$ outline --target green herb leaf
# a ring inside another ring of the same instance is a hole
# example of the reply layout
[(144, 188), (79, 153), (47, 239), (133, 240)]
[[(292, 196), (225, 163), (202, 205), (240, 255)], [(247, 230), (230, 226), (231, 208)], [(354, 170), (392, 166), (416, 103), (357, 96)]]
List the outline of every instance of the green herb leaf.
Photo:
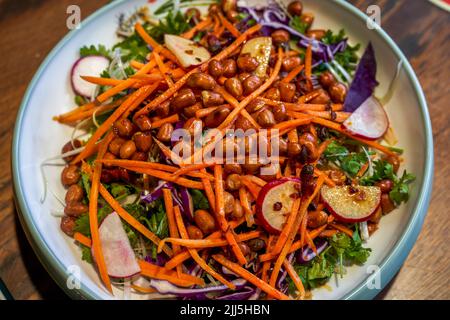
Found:
[(93, 55), (98, 55), (106, 57), (109, 59), (111, 59), (111, 52), (103, 45), (98, 45), (97, 47), (93, 45), (89, 46), (85, 46), (81, 48), (80, 49), (80, 56), (83, 57)]
[(192, 189), (189, 191), (192, 197), (193, 202), (195, 211), (196, 210), (200, 209), (204, 210), (208, 210), (210, 208), (208, 200), (202, 191), (196, 189)]
[(164, 19), (160, 21), (160, 23), (149, 30), (149, 34), (157, 41), (160, 43), (163, 43), (165, 34), (179, 35), (189, 30), (191, 27), (183, 14), (179, 11), (174, 14), (171, 10)]
[(415, 176), (412, 174), (406, 172), (406, 170), (405, 170), (400, 180), (396, 183), (395, 184), (392, 190), (389, 194), (389, 195), (391, 199), (396, 205), (400, 205), (403, 202), (407, 202), (409, 198), (409, 184), (410, 184), (415, 180)]
[(303, 34), (305, 34), (309, 26), (307, 23), (301, 21), (301, 20), (300, 16), (295, 16), (291, 19), (290, 24), (290, 26), (297, 31)]

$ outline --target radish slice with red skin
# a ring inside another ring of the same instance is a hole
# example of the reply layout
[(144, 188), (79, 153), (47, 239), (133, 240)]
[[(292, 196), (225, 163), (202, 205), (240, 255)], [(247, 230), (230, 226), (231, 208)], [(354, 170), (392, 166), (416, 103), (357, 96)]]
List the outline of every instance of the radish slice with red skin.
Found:
[(81, 78), (81, 76), (88, 76), (99, 77), (104, 70), (107, 69), (110, 63), (109, 59), (103, 56), (87, 56), (81, 58), (76, 61), (72, 68), (71, 73), (71, 84), (73, 89), (76, 94), (84, 97), (91, 98), (95, 90), (96, 85), (88, 82)]
[[(296, 197), (300, 196), (300, 180), (295, 178), (282, 178), (268, 183), (261, 189), (256, 202), (256, 214), (259, 220), (267, 231), (274, 234), (277, 234), (281, 232), (289, 214), (291, 213), (292, 207)], [(282, 206), (278, 208), (277, 206)]]
[(385, 134), (389, 127), (389, 120), (384, 108), (375, 97), (371, 96), (357, 109), (352, 113), (348, 119), (344, 121), (343, 126), (347, 131), (356, 136), (370, 140), (376, 140), (381, 138)]
[(136, 260), (135, 254), (131, 246), (128, 238), (123, 227), (122, 221), (117, 213), (113, 212), (104, 218), (99, 228), (99, 236), (103, 254), (108, 274), (110, 276), (114, 278), (126, 278), (131, 277), (141, 272), (141, 270)]
[[(348, 223), (351, 223), (367, 221), (377, 210), (381, 201), (381, 191), (379, 187), (371, 186), (356, 186), (358, 187), (343, 186), (329, 187), (324, 185), (321, 190), (321, 195), (326, 207), (337, 220)], [(362, 191), (363, 195), (363, 200), (358, 199)], [(350, 188), (354, 188), (356, 190), (351, 190)]]

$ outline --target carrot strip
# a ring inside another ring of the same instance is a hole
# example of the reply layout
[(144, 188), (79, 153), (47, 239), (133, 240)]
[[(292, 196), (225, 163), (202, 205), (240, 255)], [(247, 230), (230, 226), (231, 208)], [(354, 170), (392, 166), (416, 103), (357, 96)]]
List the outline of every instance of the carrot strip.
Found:
[(346, 234), (350, 237), (353, 237), (353, 231), (347, 227), (343, 225), (335, 223), (330, 223), (329, 225), (334, 228)]
[(252, 210), (250, 206), (250, 202), (248, 198), (247, 192), (244, 187), (239, 188), (240, 203), (242, 207), (243, 207), (246, 221), (247, 222), (247, 226), (250, 227), (255, 223)]
[[(235, 285), (227, 280), (206, 263), (206, 261), (201, 258), (198, 253), (196, 249), (188, 248), (189, 253), (197, 264), (204, 270), (216, 279), (231, 289), (235, 289)], [(180, 210), (178, 206), (175, 206), (174, 209), (175, 218), (178, 228), (180, 234), (183, 239), (189, 239), (188, 234), (184, 225), (183, 218), (182, 218)]]
[(296, 287), (299, 292), (299, 297), (302, 301), (305, 297), (306, 293), (301, 279), (289, 261), (285, 260), (284, 259), (283, 264), (283, 265), (288, 274), (293, 281)]
[(391, 156), (398, 157), (397, 153), (396, 153), (392, 151), (388, 148), (374, 141), (368, 140), (361, 138), (358, 137), (351, 134), (341, 127), (341, 125), (328, 120), (327, 120), (320, 118), (316, 117), (312, 119), (313, 122), (326, 127), (330, 128), (343, 134), (353, 139), (361, 142), (386, 154)]
[(328, 175), (316, 168), (314, 168), (314, 173), (319, 176), (323, 177), (323, 178), (325, 182), (328, 186), (333, 187), (336, 185), (334, 181), (329, 178)]
[(142, 68), (145, 64), (135, 60), (132, 60), (130, 63), (130, 64), (133, 68), (138, 70)]
[[(105, 164), (122, 167), (124, 166), (131, 167), (139, 167), (147, 169), (153, 169), (170, 172), (174, 172), (178, 169), (176, 167), (159, 163), (148, 162), (142, 161), (111, 159), (104, 159), (100, 160), (97, 160)], [(212, 181), (215, 178), (211, 174), (204, 172), (199, 173), (197, 172), (188, 172), (186, 175), (197, 178), (206, 178)]]
[(304, 118), (300, 119), (290, 120), (279, 123), (272, 128), (274, 129), (278, 129), (280, 132), (288, 129), (290, 130), (299, 126), (309, 124), (312, 120), (313, 119), (307, 116)]
[(323, 231), (319, 234), (320, 237), (325, 238), (330, 238), (337, 234), (338, 233), (340, 232), (337, 230), (325, 230)]
[[(225, 246), (229, 245), (226, 239), (204, 239), (196, 240), (175, 238), (174, 236), (170, 238), (166, 238), (161, 241), (157, 251), (161, 251), (159, 249), (160, 246), (162, 250), (162, 245), (168, 241), (174, 245), (179, 245), (187, 248), (200, 249), (219, 247)], [(247, 233), (238, 235), (236, 236), (236, 240), (239, 242), (247, 241), (259, 237), (262, 233), (259, 231), (252, 231)]]
[(66, 124), (74, 123), (78, 121), (90, 118), (95, 114), (96, 115), (100, 115), (103, 113), (114, 109), (124, 102), (125, 98), (120, 98), (110, 104), (103, 105), (94, 107), (84, 111), (81, 111), (77, 113), (72, 113), (71, 115), (63, 116), (59, 116), (56, 118), (58, 122)]
[[(189, 251), (185, 250), (176, 256), (172, 257), (169, 261), (166, 262), (165, 267), (169, 269), (173, 269), (173, 268), (187, 260), (191, 257)], [(223, 232), (219, 231), (215, 231), (207, 237), (205, 238), (206, 240), (213, 239), (217, 239), (221, 237)], [(241, 219), (236, 221), (232, 221), (229, 223), (230, 227), (231, 228), (235, 228), (242, 224), (245, 221), (242, 217)]]
[(311, 78), (312, 72), (312, 44), (309, 44), (306, 50), (305, 59), (305, 76), (309, 79)]
[(233, 24), (224, 17), (223, 14), (219, 13), (218, 15), (221, 22), (224, 27), (236, 38), (240, 36), (240, 33)]
[(176, 63), (178, 63), (178, 61), (176, 57), (167, 49), (166, 49), (156, 42), (146, 31), (140, 23), (136, 23), (135, 26), (135, 30), (144, 41), (153, 48), (153, 53), (155, 52), (160, 53), (165, 57), (170, 60)]
[(252, 195), (254, 199), (257, 199), (260, 191), (262, 189), (257, 185), (256, 185), (249, 179), (245, 176), (242, 176), (241, 179), (241, 183), (249, 190)]
[(163, 124), (170, 123), (175, 123), (179, 121), (179, 116), (178, 114), (174, 114), (174, 115), (152, 122), (151, 127), (152, 125), (152, 129), (158, 128), (162, 126)]
[(180, 278), (177, 276), (176, 272), (167, 269), (163, 267), (158, 266), (142, 260), (138, 260), (138, 263), (141, 269), (141, 274), (147, 277), (155, 279), (164, 280), (168, 281), (178, 286), (184, 287), (188, 287), (193, 285), (197, 285), (204, 286), (204, 282), (201, 278), (191, 276), (187, 274), (183, 274)]
[(91, 239), (78, 232), (75, 232), (74, 235), (74, 239), (78, 242), (85, 246), (90, 248), (92, 246), (92, 242)]
[[(213, 212), (215, 212), (215, 205), (216, 205), (215, 201), (215, 197), (214, 192), (212, 188), (211, 181), (206, 178), (202, 178), (202, 183), (204, 187), (205, 193), (208, 200), (209, 204), (212, 209)], [(201, 172), (206, 174), (206, 169), (202, 169)]]
[(236, 238), (237, 237), (233, 229), (229, 228), (225, 233), (225, 237), (228, 243), (231, 247), (232, 251), (235, 256), (237, 260), (241, 265), (245, 265), (247, 262), (247, 260), (244, 255), (241, 248), (238, 244)]
[(91, 155), (94, 147), (98, 140), (104, 135), (107, 130), (109, 130), (115, 121), (126, 112), (135, 108), (151, 93), (151, 86), (146, 86), (139, 89), (132, 94), (117, 108), (114, 112), (96, 131), (89, 140), (86, 145), (84, 150), (72, 161), (72, 164), (75, 164), (82, 160)]
[[(102, 169), (102, 163), (95, 163), (92, 175), (92, 180), (89, 198), (89, 219), (92, 242), (93, 253), (102, 281), (111, 294), (113, 294), (111, 284), (103, 254), (102, 246), (100, 240), (98, 225), (98, 200), (100, 181), (100, 177)], [(100, 160), (105, 155), (108, 146), (114, 135), (110, 132), (102, 142), (97, 156)]]
[(226, 232), (229, 228), (227, 220), (225, 219), (224, 200), (224, 192), (223, 173), (222, 166), (216, 164), (214, 167), (215, 189), (215, 196), (216, 218), (222, 231)]
[(300, 226), (300, 241), (302, 244), (303, 247), (306, 243), (307, 224), (308, 222), (308, 215), (307, 212), (304, 216)]
[(195, 112), (195, 117), (201, 119), (199, 118), (203, 118), (214, 112), (215, 110), (219, 108), (220, 107), (210, 107), (206, 108), (200, 109)]
[[(168, 220), (169, 233), (172, 238), (178, 238), (179, 235), (175, 220), (173, 208), (173, 202), (170, 189), (164, 188), (162, 190), (163, 194), (164, 204), (166, 210), (167, 222)], [(172, 243), (173, 252), (176, 256), (180, 251), (180, 245)], [(160, 253), (164, 247), (165, 241), (167, 239), (162, 239), (158, 245), (158, 253)], [(179, 277), (182, 272), (182, 265), (177, 265), (177, 273)]]
[(251, 175), (247, 175), (244, 177), (257, 185), (261, 187), (264, 187), (267, 183), (266, 181), (256, 176)]
[(299, 65), (289, 72), (287, 76), (281, 81), (284, 83), (288, 83), (292, 81), (304, 68), (304, 65)]
[[(149, 230), (124, 209), (121, 206), (108, 191), (104, 186), (100, 184), (99, 189), (101, 195), (107, 202), (117, 213), (121, 218), (131, 226), (156, 245), (158, 245), (161, 241), (154, 233)], [(173, 254), (172, 250), (168, 247), (166, 245), (163, 249), (168, 256), (172, 256)]]
[(306, 215), (308, 206), (318, 193), (323, 183), (323, 178), (319, 177), (316, 184), (316, 187), (312, 195), (301, 203), (301, 206), (299, 210), (299, 213), (294, 223), (286, 243), (276, 261), (270, 278), (270, 285), (274, 286), (278, 277), (279, 272), (283, 262), (284, 261), (293, 242), (297, 233), (304, 216)]
[(187, 174), (188, 173), (192, 171), (194, 171), (202, 169), (215, 165), (215, 163), (203, 163), (199, 164), (196, 164), (188, 165), (177, 170), (173, 173), (173, 176), (176, 177)]
[(159, 54), (156, 51), (152, 53), (153, 57), (154, 57), (160, 71), (166, 82), (169, 87), (173, 86), (173, 81), (167, 74), (167, 69), (162, 60)]
[(174, 162), (179, 164), (183, 163), (183, 159), (178, 155), (172, 151), (169, 147), (166, 146), (157, 139), (155, 138), (153, 138), (154, 142), (155, 142), (166, 157)]
[(270, 285), (248, 271), (237, 264), (227, 259), (223, 255), (217, 254), (212, 256), (215, 260), (230, 270), (237, 274), (265, 292), (269, 295), (277, 299), (282, 300), (289, 300), (289, 297), (279, 291), (273, 286)]
[(357, 173), (356, 177), (360, 178), (361, 177), (362, 177), (367, 170), (369, 166), (369, 162), (366, 162), (363, 166), (362, 165), (360, 169)]
[(211, 19), (212, 18), (208, 17), (204, 20), (203, 20), (197, 24), (192, 28), (183, 34), (181, 36), (187, 39), (192, 39), (196, 32), (208, 27), (209, 26), (211, 25)]
[(299, 214), (300, 203), (300, 199), (296, 199), (293, 204), (291, 211), (281, 232), (275, 245), (272, 251), (273, 254), (276, 255), (280, 253), (288, 238), (298, 214)]
[(131, 284), (131, 288), (132, 288), (140, 293), (146, 294), (155, 293), (157, 292), (157, 290), (152, 288), (148, 288), (140, 286), (133, 284)]
[(78, 107), (70, 111), (60, 115), (56, 116), (53, 117), (53, 120), (61, 122), (64, 118), (78, 114), (78, 113), (90, 110), (98, 106), (98, 105), (99, 104), (94, 101)]
[(333, 119), (331, 112), (327, 111), (319, 111), (305, 110), (304, 113), (317, 117), (323, 118), (329, 120), (330, 120), (341, 123), (348, 119), (348, 118), (351, 114), (352, 113), (346, 112), (335, 112), (334, 115), (337, 116)]

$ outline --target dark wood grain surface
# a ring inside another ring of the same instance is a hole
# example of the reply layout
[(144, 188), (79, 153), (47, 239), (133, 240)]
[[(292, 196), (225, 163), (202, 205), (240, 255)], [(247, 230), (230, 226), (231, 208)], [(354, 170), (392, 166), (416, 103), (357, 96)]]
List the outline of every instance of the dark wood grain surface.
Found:
[[(409, 59), (420, 80), (426, 95), (432, 119), (435, 148), (435, 178), (431, 205), (422, 231), (417, 242), (401, 270), (384, 291), (379, 295), (378, 299), (450, 299), (450, 261), (448, 203), (450, 199), (448, 186), (450, 179), (449, 151), (450, 143), (450, 119), (448, 110), (450, 59), (450, 14), (434, 6), (425, 0), (350, 0), (360, 9), (365, 11), (368, 5), (377, 4), (382, 8), (382, 26), (392, 37)], [(0, 155), (0, 249), (0, 275), (16, 299), (68, 299), (40, 264), (27, 241), (18, 220), (14, 204), (10, 167), (10, 154), (12, 133), (19, 104), (29, 82), (45, 56), (68, 31), (65, 25), (67, 5), (79, 4), (84, 18), (109, 1), (102, 0), (0, 0)]]

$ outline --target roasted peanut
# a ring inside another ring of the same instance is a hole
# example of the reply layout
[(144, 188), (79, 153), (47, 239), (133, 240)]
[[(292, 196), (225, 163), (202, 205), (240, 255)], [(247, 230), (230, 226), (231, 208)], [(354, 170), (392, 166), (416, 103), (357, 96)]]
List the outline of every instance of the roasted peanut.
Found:
[[(63, 146), (61, 152), (63, 154), (67, 153), (81, 147), (81, 142), (78, 140), (77, 139), (73, 140), (73, 144), (71, 140)], [(63, 160), (69, 163), (70, 162), (74, 159), (75, 159), (75, 155), (71, 156), (68, 156), (63, 158)]]
[(311, 30), (307, 31), (306, 36), (313, 39), (321, 41), (319, 40), (321, 40), (325, 37), (326, 33), (326, 31), (322, 29), (318, 29), (314, 30)]
[(281, 101), (288, 102), (292, 102), (293, 99), (295, 95), (296, 88), (295, 84), (291, 83), (280, 83), (279, 86), (280, 93), (280, 97)]
[(253, 127), (249, 120), (246, 118), (240, 115), (239, 115), (236, 120), (235, 123), (235, 128), (238, 129), (242, 129), (244, 132), (249, 129), (253, 128)]
[(213, 77), (205, 73), (194, 73), (188, 77), (187, 82), (186, 82), (189, 87), (196, 89), (208, 90), (212, 90), (215, 86), (216, 83)]
[(238, 12), (234, 10), (231, 10), (226, 12), (226, 16), (229, 21), (233, 23), (235, 23), (239, 21), (239, 12)]
[(196, 224), (200, 229), (203, 233), (204, 235), (209, 234), (215, 230), (216, 228), (215, 221), (213, 217), (208, 211), (202, 210), (198, 210), (194, 212), (194, 220)]
[(191, 225), (187, 227), (187, 231), (188, 233), (189, 239), (200, 240), (198, 239), (203, 239), (203, 234), (201, 230), (197, 227), (193, 225)]
[(380, 181), (374, 184), (379, 187), (382, 193), (388, 193), (392, 190), (393, 186), (394, 185), (392, 180), (388, 179), (385, 179)]
[(328, 174), (330, 179), (337, 185), (341, 186), (345, 184), (347, 178), (345, 174), (342, 171), (338, 170), (330, 170), (330, 172)]
[[(167, 101), (159, 105), (155, 108), (155, 112), (158, 117), (163, 118), (167, 117), (170, 113), (170, 101)], [(180, 92), (182, 91), (181, 89)]]
[(272, 32), (271, 36), (272, 40), (275, 45), (280, 45), (289, 42), (290, 38), (290, 36), (289, 32), (283, 29), (279, 29)]
[(370, 217), (369, 221), (373, 223), (377, 223), (381, 220), (382, 216), (382, 211), (381, 207), (379, 207), (374, 214)]
[(347, 88), (344, 84), (337, 82), (330, 86), (328, 90), (331, 98), (335, 103), (344, 103), (346, 96), (347, 92)]
[(121, 146), (127, 141), (125, 139), (118, 137), (112, 140), (108, 148), (109, 152), (110, 152), (116, 156), (117, 156), (120, 154), (120, 150)]
[(253, 57), (250, 54), (246, 53), (248, 54), (243, 54), (238, 57), (237, 60), (237, 65), (239, 69), (245, 72), (253, 72), (259, 65), (258, 61)]
[(74, 229), (76, 225), (76, 219), (72, 217), (67, 216), (63, 216), (61, 219), (61, 222), (60, 227), (63, 232), (69, 236), (73, 237), (72, 236), (74, 235)]
[(244, 81), (250, 76), (251, 76), (251, 74), (246, 72), (242, 72), (244, 73), (240, 73), (238, 76), (239, 81), (243, 82)]
[(392, 201), (387, 193), (385, 193), (381, 195), (381, 206), (383, 214), (385, 215), (391, 212), (395, 209), (395, 205)]
[(203, 92), (202, 90), (202, 100), (203, 104), (205, 107), (216, 106), (220, 105), (224, 103), (224, 99), (221, 94), (215, 92), (209, 91), (204, 90)]
[(265, 249), (266, 245), (265, 241), (263, 239), (259, 238), (255, 238), (248, 241), (247, 240), (247, 244), (251, 250), (255, 252), (259, 252)]
[(301, 62), (302, 62), (300, 57), (294, 56), (295, 57), (290, 57), (283, 59), (282, 65), (282, 69), (287, 72), (291, 71), (292, 70), (301, 64)]
[(287, 151), (289, 156), (296, 156), (300, 154), (301, 152), (301, 145), (299, 143), (293, 142), (288, 142), (287, 147)]
[(326, 71), (322, 73), (319, 78), (319, 83), (326, 89), (327, 89), (336, 82), (336, 80), (332, 73), (328, 71)]
[(200, 21), (201, 17), (201, 12), (196, 8), (190, 8), (186, 10), (185, 14), (186, 20), (190, 21), (191, 19), (195, 22), (196, 22)]
[(131, 160), (136, 161), (147, 161), (148, 159), (148, 154), (144, 152), (137, 151), (131, 156)]
[(260, 110), (265, 107), (265, 102), (262, 100), (257, 98), (252, 101), (246, 106), (246, 110), (250, 113), (254, 113)]
[(237, 174), (236, 173), (228, 175), (225, 181), (225, 187), (227, 190), (234, 191), (238, 190), (242, 186), (240, 176)]
[(288, 120), (287, 119), (287, 112), (286, 108), (284, 104), (280, 104), (273, 107), (272, 111), (276, 122), (280, 122)]
[(70, 202), (66, 204), (64, 211), (64, 212), (67, 216), (78, 217), (88, 212), (90, 210), (89, 209), (88, 205), (84, 204), (81, 202)]
[(394, 156), (387, 156), (385, 160), (393, 166), (393, 170), (396, 174), (398, 172), (400, 165), (400, 161), (398, 157)]
[(230, 11), (236, 10), (237, 8), (237, 1), (235, 0), (220, 0), (221, 4), (222, 10), (226, 13)]
[(241, 243), (238, 243), (238, 245), (243, 255), (246, 256), (250, 254), (251, 252), (251, 251), (247, 244), (243, 242), (239, 242)]
[(145, 115), (141, 115), (135, 119), (135, 123), (138, 128), (142, 131), (148, 131), (152, 129), (151, 122), (150, 118), (149, 117)]
[(196, 112), (201, 109), (202, 109), (202, 107), (201, 103), (195, 103), (194, 105), (187, 107), (183, 109), (183, 114), (188, 118), (195, 117)]
[(217, 78), (223, 75), (224, 71), (224, 67), (222, 63), (220, 61), (213, 59), (208, 64), (208, 71), (210, 75), (216, 78)]
[(152, 138), (151, 133), (147, 132), (137, 132), (133, 137), (137, 150), (144, 152), (148, 152), (150, 149), (153, 141)]
[(322, 89), (318, 89), (319, 95), (312, 100), (311, 101), (310, 103), (313, 104), (328, 104), (331, 100), (329, 95), (326, 91)]
[(232, 214), (231, 214), (234, 219), (238, 219), (243, 217), (244, 213), (244, 211), (240, 202), (239, 199), (235, 199), (234, 201), (234, 205)]
[(131, 140), (128, 140), (121, 146), (120, 151), (120, 158), (123, 159), (129, 159), (136, 151), (136, 147), (135, 143)]
[(159, 129), (157, 135), (157, 139), (163, 142), (169, 142), (173, 133), (174, 129), (173, 125), (169, 123), (164, 123)]
[(225, 88), (233, 97), (238, 98), (243, 95), (243, 88), (242, 83), (238, 80), (239, 79), (234, 77), (226, 80), (224, 86), (225, 84)]
[(269, 128), (275, 125), (276, 123), (276, 121), (274, 115), (270, 110), (266, 109), (265, 109), (258, 113), (257, 120), (258, 124), (262, 126), (261, 127), (265, 128)]
[(324, 225), (327, 223), (328, 215), (323, 211), (311, 211), (313, 212), (308, 212), (308, 217), (307, 224), (308, 228), (312, 228), (314, 229)]
[(222, 49), (222, 45), (219, 38), (216, 35), (212, 34), (208, 34), (206, 40), (208, 47), (209, 51), (213, 53), (217, 53), (218, 52)]
[(280, 100), (280, 90), (278, 88), (272, 87), (265, 93), (265, 98), (273, 100)]
[(196, 100), (195, 96), (192, 90), (187, 88), (185, 89), (181, 89), (177, 95), (172, 100), (170, 104), (170, 105), (174, 110), (176, 112), (180, 112), (184, 108), (192, 105), (195, 104)]
[(301, 2), (302, 1), (292, 1), (288, 6), (288, 12), (293, 16), (301, 16), (303, 10), (303, 6)]
[(251, 75), (244, 80), (242, 84), (243, 90), (243, 94), (245, 95), (249, 95), (261, 86), (263, 82), (261, 78), (255, 75)]
[(120, 119), (114, 123), (114, 127), (117, 132), (120, 136), (124, 138), (128, 138), (134, 133), (135, 129), (135, 128), (133, 124), (130, 120), (126, 119)]
[(314, 15), (310, 13), (305, 13), (300, 16), (300, 21), (307, 25), (308, 28), (313, 24), (314, 20)]
[(225, 163), (224, 168), (225, 173), (229, 174), (233, 174), (233, 173), (237, 174), (241, 174), (242, 173), (242, 169), (240, 165), (238, 164), (226, 164)]
[(237, 68), (235, 60), (231, 59), (227, 59), (222, 62), (224, 69), (223, 76), (227, 77), (228, 78), (233, 77), (237, 72)]
[(70, 187), (70, 186), (75, 184), (79, 181), (81, 176), (80, 171), (78, 167), (74, 165), (67, 165), (63, 170), (61, 174), (61, 178), (62, 184), (66, 187)]
[(225, 106), (221, 106), (223, 107), (218, 107), (215, 111), (208, 115), (205, 119), (205, 125), (210, 128), (215, 128), (219, 126), (226, 118), (229, 114), (230, 113), (230, 109)]
[(234, 199), (233, 195), (228, 192), (224, 191), (223, 195), (224, 199), (224, 210), (226, 214), (229, 214), (233, 212), (234, 208)]
[(65, 198), (65, 200), (66, 204), (72, 202), (80, 202), (84, 197), (84, 190), (80, 185), (76, 184), (72, 185), (71, 185), (67, 191)]

